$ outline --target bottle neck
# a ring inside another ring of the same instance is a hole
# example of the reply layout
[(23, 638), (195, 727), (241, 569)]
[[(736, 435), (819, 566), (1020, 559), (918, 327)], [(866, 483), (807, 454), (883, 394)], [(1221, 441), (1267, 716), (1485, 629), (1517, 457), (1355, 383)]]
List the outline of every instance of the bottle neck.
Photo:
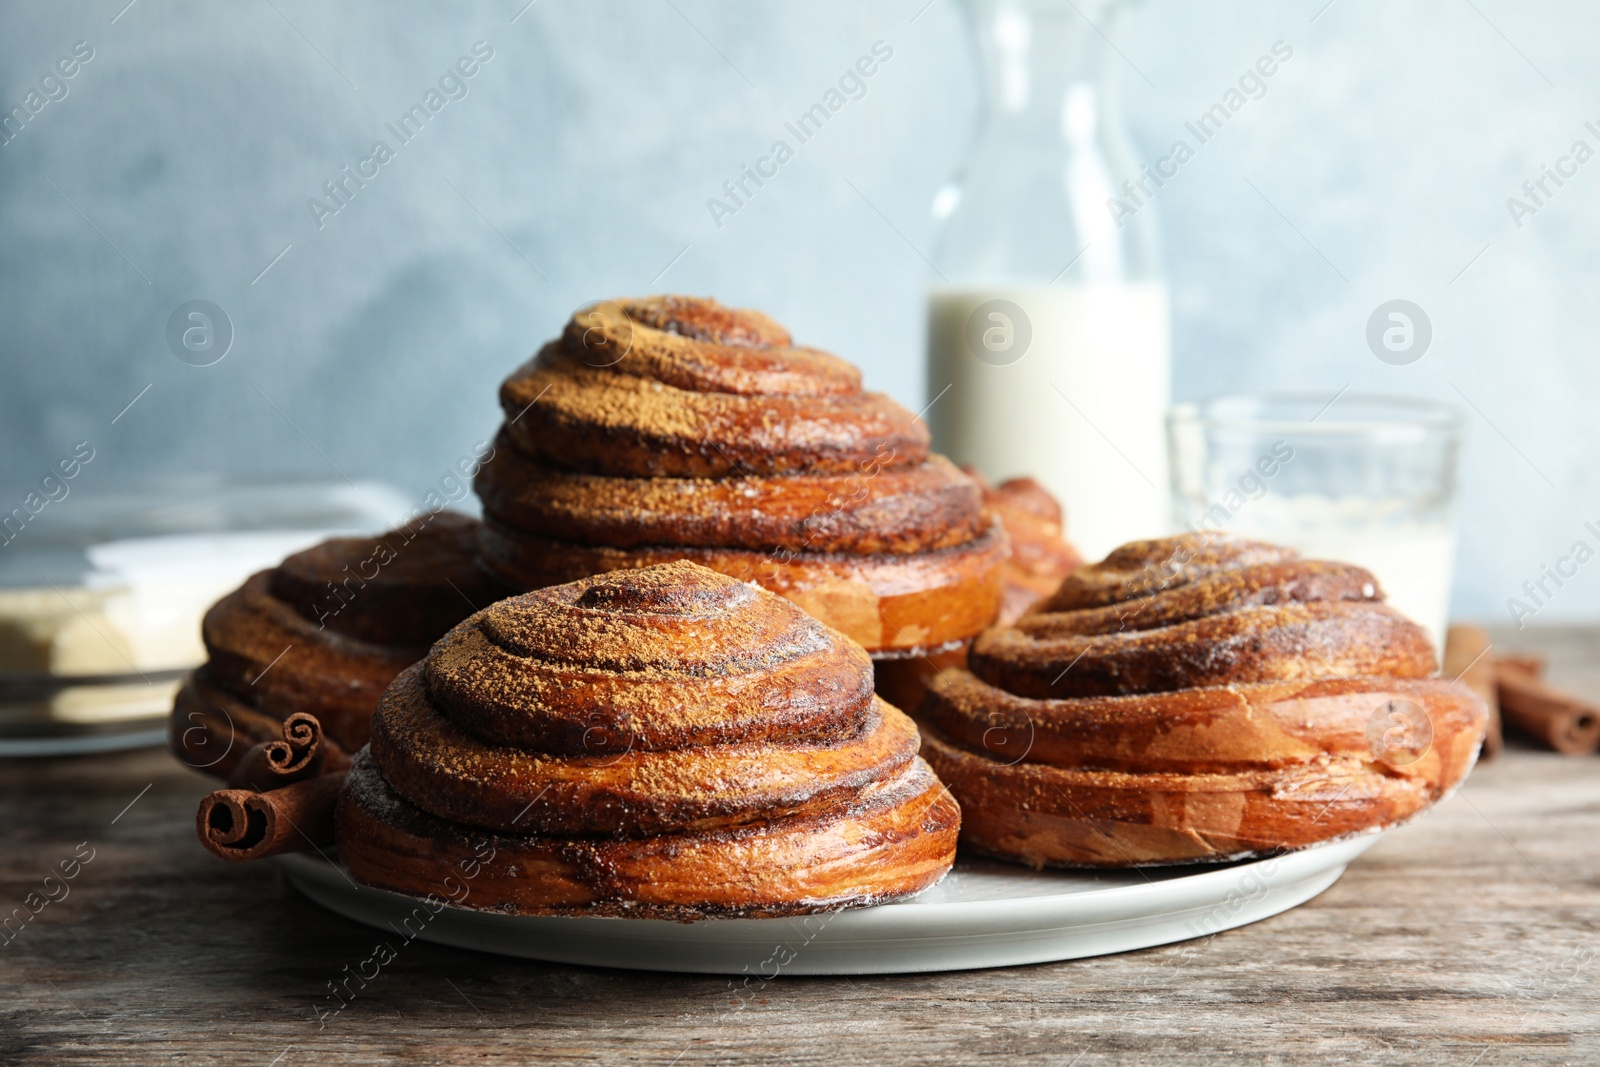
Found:
[(1049, 136), (1071, 140), (1092, 134), (1097, 123), (1120, 121), (1109, 60), (1114, 56), (1107, 37), (1121, 6), (1114, 0), (1077, 0), (1076, 6), (1063, 0), (971, 0), (970, 8), (985, 92), (983, 127), (988, 136)]
[(955, 179), (934, 201), (935, 218), (940, 228), (934, 256), (940, 276), (960, 282), (1142, 283), (1159, 277), (1154, 216), (1144, 209), (1124, 218), (1112, 210), (1121, 182), (1140, 173), (1119, 109), (1116, 88), (1126, 64), (1110, 41), (1120, 0), (968, 0), (986, 94), (978, 134)]

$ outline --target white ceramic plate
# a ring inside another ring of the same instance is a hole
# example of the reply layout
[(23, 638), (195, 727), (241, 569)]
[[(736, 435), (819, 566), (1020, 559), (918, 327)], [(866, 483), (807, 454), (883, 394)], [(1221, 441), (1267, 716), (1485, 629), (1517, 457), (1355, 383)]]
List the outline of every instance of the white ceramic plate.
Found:
[(289, 880), (311, 899), (340, 914), (384, 930), (392, 947), (411, 937), (464, 948), (562, 963), (652, 970), (761, 976), (900, 973), (997, 967), (1094, 956), (1186, 940), (1261, 920), (1303, 903), (1332, 885), (1350, 862), (1378, 840), (1375, 833), (1272, 858), (1228, 864), (1104, 872), (1033, 871), (1010, 864), (963, 860), (941, 883), (912, 901), (788, 919), (720, 919), (692, 923), (614, 918), (520, 917), (445, 906), (434, 915), (416, 899), (353, 884), (341, 867), (310, 854), (278, 857)]

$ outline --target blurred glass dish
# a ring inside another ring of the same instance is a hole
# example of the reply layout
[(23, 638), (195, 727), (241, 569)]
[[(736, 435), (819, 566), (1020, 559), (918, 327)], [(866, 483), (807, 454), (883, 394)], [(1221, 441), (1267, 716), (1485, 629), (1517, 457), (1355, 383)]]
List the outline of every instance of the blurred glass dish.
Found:
[(1438, 650), (1447, 625), (1455, 547), (1455, 504), (1462, 419), (1451, 407), (1415, 399), (1372, 395), (1275, 393), (1231, 396), (1175, 406), (1168, 419), (1174, 524), (1188, 530), (1221, 529), (1298, 549), (1307, 556), (1353, 563), (1373, 571), (1394, 607), (1426, 628)]
[(77, 490), (33, 515), (0, 546), (0, 756), (49, 755), (101, 751), (162, 743), (173, 696), (183, 675), (205, 659), (199, 623), (207, 608), (253, 573), (329, 536), (380, 531), (405, 513), (407, 502), (396, 490), (380, 484), (313, 481), (252, 481), (216, 475), (178, 478), (112, 491)]

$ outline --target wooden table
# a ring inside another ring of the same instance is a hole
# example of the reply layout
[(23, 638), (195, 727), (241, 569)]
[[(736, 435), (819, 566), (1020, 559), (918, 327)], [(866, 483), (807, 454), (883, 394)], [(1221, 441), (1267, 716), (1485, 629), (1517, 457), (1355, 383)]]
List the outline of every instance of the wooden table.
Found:
[[(0, 765), (6, 817), (0, 825), (0, 911), (18, 906), (62, 860), (93, 853), (65, 889), (0, 950), (7, 994), (0, 1015), (0, 1064), (313, 1064), (598, 1062), (603, 1064), (968, 1063), (982, 1060), (1077, 1064), (1405, 1064), (1600, 1064), (1600, 758), (1564, 758), (1514, 745), (1502, 759), (1479, 768), (1462, 791), (1420, 821), (1388, 835), (1320, 898), (1288, 914), (1204, 940), (1099, 959), (980, 972), (868, 978), (777, 978), (740, 1011), (727, 979), (550, 966), (414, 942), (322, 1030), (311, 1005), (343, 971), (370, 955), (376, 934), (300, 898), (271, 866), (226, 866), (194, 843), (193, 811), (210, 782), (158, 752)], [(1497, 645), (1548, 652), (1554, 680), (1600, 696), (1600, 630), (1497, 634)]]

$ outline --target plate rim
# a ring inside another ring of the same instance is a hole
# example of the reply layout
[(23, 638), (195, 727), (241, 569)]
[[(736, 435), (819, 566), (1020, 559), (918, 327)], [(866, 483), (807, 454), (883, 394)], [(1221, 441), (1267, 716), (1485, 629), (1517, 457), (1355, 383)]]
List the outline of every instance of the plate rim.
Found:
[[(455, 948), (567, 966), (602, 967), (655, 973), (742, 976), (747, 980), (792, 976), (921, 974), (1043, 964), (1145, 949), (1204, 938), (1282, 914), (1322, 894), (1342, 877), (1349, 863), (1375, 844), (1382, 833), (1351, 835), (1304, 849), (1223, 866), (1211, 865), (1163, 880), (1020, 897), (995, 897), (920, 904), (914, 901), (767, 918), (717, 917), (690, 921), (622, 916), (518, 915), (439, 902), (438, 911), (418, 897), (360, 885), (328, 857), (303, 853), (274, 857), (288, 882), (314, 903), (361, 926)], [(409, 917), (420, 905), (444, 922), (425, 918), (411, 934)], [(1262, 871), (1260, 867), (1275, 860), (1290, 862)]]
[[(481, 917), (494, 923), (506, 922), (571, 925), (575, 929), (597, 922), (612, 924), (661, 924), (660, 929), (796, 922), (818, 915), (830, 915), (829, 925), (843, 921), (851, 926), (868, 922), (892, 927), (979, 923), (997, 908), (1009, 912), (1054, 911), (1074, 904), (1092, 912), (1108, 906), (1119, 911), (1136, 910), (1151, 897), (1175, 894), (1187, 899), (1163, 907), (1169, 914), (1201, 906), (1190, 902), (1196, 895), (1209, 899), (1215, 883), (1239, 878), (1273, 863), (1284, 864), (1260, 876), (1268, 888), (1288, 888), (1337, 868), (1341, 870), (1377, 843), (1386, 831), (1376, 830), (1347, 835), (1300, 849), (1237, 862), (1184, 865), (1195, 869), (1190, 873), (1130, 885), (1106, 886), (1072, 892), (1042, 892), (1034, 895), (972, 900), (921, 902), (915, 897), (901, 901), (775, 917), (711, 916), (686, 922), (652, 917), (585, 915), (522, 915), (447, 903), (444, 909), (459, 918)], [(298, 887), (298, 877), (324, 882), (341, 892), (331, 875), (335, 871), (360, 894), (371, 894), (398, 903), (425, 904), (424, 898), (355, 882), (341, 863), (316, 853), (298, 852), (271, 857)], [(1036, 873), (1033, 869), (1017, 863), (1018, 872)], [(1063, 868), (1062, 873), (1101, 869)], [(1113, 871), (1139, 870), (1144, 868), (1106, 868)]]

